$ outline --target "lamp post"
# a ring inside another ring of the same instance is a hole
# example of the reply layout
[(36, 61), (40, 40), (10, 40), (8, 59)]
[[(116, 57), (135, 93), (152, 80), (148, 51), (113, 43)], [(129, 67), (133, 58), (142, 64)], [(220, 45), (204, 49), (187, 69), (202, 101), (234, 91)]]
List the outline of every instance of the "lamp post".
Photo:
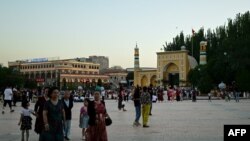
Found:
[(228, 72), (229, 72), (231, 71), (227, 69), (229, 69), (228, 64), (229, 66), (229, 56), (227, 52), (225, 52), (223, 53), (226, 59), (225, 62), (225, 70), (226, 68), (225, 75), (225, 82), (227, 83), (228, 76)]
[(224, 52), (224, 55), (227, 56), (227, 52)]

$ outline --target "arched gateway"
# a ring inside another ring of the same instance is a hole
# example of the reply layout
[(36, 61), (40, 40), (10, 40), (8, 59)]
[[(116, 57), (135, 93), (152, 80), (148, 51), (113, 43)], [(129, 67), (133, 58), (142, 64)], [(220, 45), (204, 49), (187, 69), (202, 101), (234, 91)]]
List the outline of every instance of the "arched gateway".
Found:
[(134, 80), (134, 85), (144, 86), (148, 86), (151, 84), (155, 86), (170, 85), (186, 86), (187, 84), (187, 76), (190, 69), (195, 67), (197, 64), (196, 60), (191, 56), (188, 55), (188, 51), (184, 49), (186, 48), (182, 46), (182, 50), (177, 51), (173, 51), (157, 52), (157, 68), (140, 68), (139, 65), (139, 50), (137, 46), (135, 49), (135, 59)]

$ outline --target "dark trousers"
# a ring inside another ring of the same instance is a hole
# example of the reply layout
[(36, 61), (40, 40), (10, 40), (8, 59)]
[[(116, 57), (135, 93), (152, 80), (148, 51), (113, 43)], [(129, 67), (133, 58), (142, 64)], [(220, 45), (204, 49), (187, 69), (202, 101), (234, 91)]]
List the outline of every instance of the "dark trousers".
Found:
[(15, 95), (13, 98), (13, 106), (16, 106), (17, 98)]
[(10, 100), (4, 100), (4, 102), (3, 106), (6, 107), (7, 103), (9, 106), (11, 110), (12, 107), (12, 101)]

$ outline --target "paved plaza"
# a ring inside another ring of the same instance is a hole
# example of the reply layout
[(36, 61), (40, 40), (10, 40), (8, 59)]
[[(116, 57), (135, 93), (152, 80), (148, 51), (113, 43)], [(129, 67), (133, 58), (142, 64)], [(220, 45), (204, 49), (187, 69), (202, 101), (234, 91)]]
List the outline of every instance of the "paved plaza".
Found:
[[(209, 102), (206, 100), (200, 100), (195, 103), (190, 101), (155, 103), (153, 106), (153, 111), (149, 121), (150, 128), (133, 127), (132, 124), (135, 114), (132, 100), (126, 104), (127, 112), (118, 111), (117, 106), (117, 102), (114, 100), (107, 100), (106, 103), (108, 111), (112, 118), (113, 124), (107, 128), (109, 141), (181, 141), (223, 141), (223, 128), (224, 124), (250, 124), (250, 100), (241, 100), (239, 104), (234, 101), (226, 102), (223, 100), (216, 100)], [(19, 112), (21, 108), (20, 106), (15, 108), (15, 113), (8, 113), (8, 106), (4, 115), (0, 114), (0, 141), (21, 141), (19, 126), (17, 125), (19, 118)], [(81, 141), (81, 130), (78, 126), (79, 122), (79, 110), (83, 103), (75, 103), (73, 110), (72, 132), (71, 137), (71, 141)], [(38, 135), (32, 130), (30, 134), (30, 141), (38, 141)], [(32, 103), (30, 108), (34, 108), (34, 103)]]

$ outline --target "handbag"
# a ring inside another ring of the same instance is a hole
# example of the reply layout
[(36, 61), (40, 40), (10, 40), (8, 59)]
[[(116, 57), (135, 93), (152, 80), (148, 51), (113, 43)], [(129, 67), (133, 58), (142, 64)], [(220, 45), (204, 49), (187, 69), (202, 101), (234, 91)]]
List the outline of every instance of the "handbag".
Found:
[(112, 123), (112, 119), (108, 116), (105, 117), (105, 122), (106, 126), (110, 126)]

